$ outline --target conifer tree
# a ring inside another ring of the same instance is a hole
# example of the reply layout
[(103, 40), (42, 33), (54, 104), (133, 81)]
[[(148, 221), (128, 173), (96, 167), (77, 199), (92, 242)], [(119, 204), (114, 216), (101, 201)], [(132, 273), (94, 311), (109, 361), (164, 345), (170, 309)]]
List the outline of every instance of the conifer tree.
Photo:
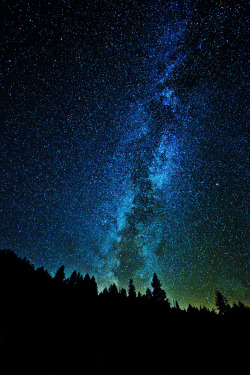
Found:
[(147, 288), (146, 292), (145, 297), (147, 301), (151, 301), (152, 299), (152, 293), (150, 289), (151, 288)]
[(65, 279), (65, 267), (63, 264), (58, 270), (55, 275), (54, 279), (57, 284), (63, 284), (63, 283)]
[(114, 283), (112, 284), (111, 284), (108, 291), (109, 291), (109, 293), (110, 297), (116, 298), (118, 295), (118, 291), (117, 287), (115, 283)]
[(216, 299), (215, 303), (217, 308), (218, 308), (219, 312), (220, 315), (224, 315), (228, 310), (229, 312), (230, 307), (227, 300), (222, 294), (221, 292), (217, 291), (216, 294)]
[(77, 272), (75, 271), (73, 271), (69, 279), (68, 284), (70, 288), (74, 288), (76, 285), (77, 276)]
[(156, 274), (157, 273), (154, 273), (152, 282), (151, 284), (153, 288), (153, 294), (152, 292), (153, 300), (156, 302), (164, 302), (165, 298), (166, 300), (166, 295), (165, 291), (161, 288), (161, 283)]
[(130, 300), (133, 301), (136, 299), (136, 291), (135, 287), (133, 283), (133, 279), (130, 279), (129, 282), (129, 286), (128, 295)]
[(178, 302), (176, 299), (175, 304), (175, 309), (179, 311), (180, 309), (180, 307)]
[(98, 288), (97, 283), (94, 276), (92, 276), (90, 282), (91, 296), (94, 298), (98, 296)]

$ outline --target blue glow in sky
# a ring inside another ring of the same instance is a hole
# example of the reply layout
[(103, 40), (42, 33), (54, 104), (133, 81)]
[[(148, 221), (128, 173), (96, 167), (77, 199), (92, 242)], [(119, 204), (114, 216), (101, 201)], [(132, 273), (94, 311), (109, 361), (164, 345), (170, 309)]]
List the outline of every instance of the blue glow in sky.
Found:
[(220, 290), (231, 301), (249, 302), (249, 283), (247, 271), (247, 171), (248, 161), (247, 126), (248, 122), (246, 85), (248, 76), (246, 37), (247, 22), (245, 1), (208, 1), (203, 4), (198, 1), (151, 1), (144, 5), (141, 1), (77, 2), (72, 0), (55, 5), (40, 1), (33, 4), (23, 1), (13, 5), (4, 0), (3, 55), (3, 87), (4, 91), (1, 154), (1, 248), (9, 248), (28, 258), (37, 266), (43, 265), (53, 274), (63, 263), (69, 275), (73, 271), (94, 274), (100, 289), (115, 281), (119, 287), (127, 287), (129, 279), (133, 278), (137, 291), (145, 292), (151, 281), (153, 273), (157, 273), (170, 300), (177, 300), (184, 305), (188, 303), (213, 305), (216, 290)]

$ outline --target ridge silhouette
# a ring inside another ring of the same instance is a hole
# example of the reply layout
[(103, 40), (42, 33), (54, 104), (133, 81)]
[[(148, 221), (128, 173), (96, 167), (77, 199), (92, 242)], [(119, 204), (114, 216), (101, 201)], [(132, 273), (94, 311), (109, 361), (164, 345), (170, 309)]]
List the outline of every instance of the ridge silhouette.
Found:
[(97, 284), (94, 277), (87, 274), (83, 276), (75, 270), (69, 278), (65, 278), (65, 267), (61, 265), (54, 278), (42, 267), (36, 269), (26, 258), (22, 259), (10, 250), (0, 250), (0, 294), (1, 298), (0, 321), (0, 346), (2, 374), (10, 375), (22, 372), (26, 374), (46, 374), (50, 375), (75, 374), (168, 374), (172, 371), (198, 368), (198, 362), (203, 369), (211, 370), (235, 366), (239, 370), (244, 361), (247, 345), (245, 338), (249, 337), (249, 325), (250, 309), (241, 302), (230, 307), (226, 298), (218, 291), (215, 296), (215, 302), (218, 312), (204, 307), (197, 308), (189, 305), (187, 310), (182, 310), (177, 301), (171, 306), (156, 274), (152, 278), (152, 291), (148, 288), (146, 294), (137, 293), (132, 279), (128, 280), (128, 292), (122, 287), (119, 291), (115, 283), (98, 294)]

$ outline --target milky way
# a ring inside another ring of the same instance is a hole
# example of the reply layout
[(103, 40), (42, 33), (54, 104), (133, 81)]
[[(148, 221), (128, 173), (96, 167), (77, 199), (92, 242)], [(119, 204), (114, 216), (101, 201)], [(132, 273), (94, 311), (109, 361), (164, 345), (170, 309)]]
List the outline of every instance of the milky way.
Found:
[(157, 273), (171, 302), (177, 299), (181, 304), (210, 305), (214, 303), (216, 290), (220, 290), (232, 302), (240, 300), (249, 304), (247, 192), (248, 152), (247, 134), (248, 28), (246, 2), (242, 0), (192, 1), (63, 1), (49, 2), (40, 0), (35, 2), (23, 1), (3, 1), (2, 63), (3, 117), (1, 128), (1, 248), (9, 248), (28, 258), (37, 266), (43, 265), (52, 274), (64, 263), (68, 275), (75, 269), (83, 274), (87, 272), (95, 276), (100, 290), (111, 283), (127, 288), (129, 279), (133, 278), (137, 291), (144, 292), (150, 285), (153, 273)]

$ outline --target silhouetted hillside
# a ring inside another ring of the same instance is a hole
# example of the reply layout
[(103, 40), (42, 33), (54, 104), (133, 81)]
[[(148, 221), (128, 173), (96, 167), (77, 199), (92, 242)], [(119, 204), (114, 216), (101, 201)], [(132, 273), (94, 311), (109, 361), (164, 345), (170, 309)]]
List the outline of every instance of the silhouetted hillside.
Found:
[(64, 266), (60, 267), (53, 279), (44, 268), (35, 269), (26, 258), (21, 259), (9, 250), (1, 250), (0, 255), (0, 290), (1, 296), (0, 335), (1, 352), (3, 356), (2, 368), (6, 367), (3, 374), (46, 374), (50, 375), (73, 374), (168, 374), (172, 371), (194, 369), (199, 365), (208, 370), (237, 366), (238, 371), (244, 364), (247, 346), (245, 339), (249, 336), (249, 325), (250, 309), (240, 302), (231, 306), (219, 291), (214, 298), (219, 312), (211, 311), (204, 307), (196, 308), (189, 305), (188, 310), (181, 310), (177, 302), (171, 307), (157, 275), (153, 274), (152, 291), (148, 289), (145, 295), (137, 294), (131, 278), (128, 284), (128, 292), (124, 289), (118, 290), (115, 283), (98, 295), (95, 278), (87, 274), (83, 276), (75, 271), (66, 280)]

